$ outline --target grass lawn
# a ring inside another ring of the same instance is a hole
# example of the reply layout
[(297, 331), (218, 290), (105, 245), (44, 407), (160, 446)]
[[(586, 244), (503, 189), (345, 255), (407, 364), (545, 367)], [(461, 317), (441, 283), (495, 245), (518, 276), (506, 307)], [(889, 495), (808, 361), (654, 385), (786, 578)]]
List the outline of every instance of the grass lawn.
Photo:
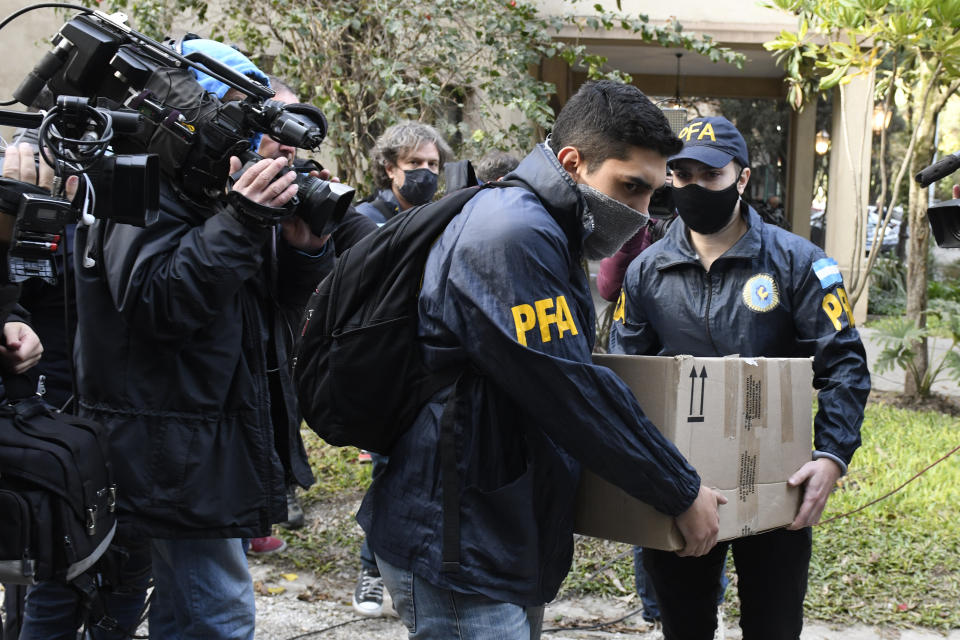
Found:
[[(943, 629), (960, 629), (960, 456), (958, 452), (891, 497), (859, 513), (816, 528), (807, 605), (808, 617), (875, 624), (913, 625)], [(824, 513), (824, 519), (854, 509), (886, 493), (941, 456), (960, 444), (960, 425), (955, 417), (933, 412), (917, 412), (880, 405), (869, 406), (863, 429), (863, 444)]]
[[(814, 529), (814, 546), (805, 618), (843, 624), (918, 626), (943, 630), (960, 628), (960, 453), (956, 453), (893, 496), (861, 512)], [(867, 409), (861, 449), (828, 504), (824, 519), (856, 509), (900, 484), (960, 443), (959, 419), (936, 412), (919, 412), (872, 403)], [(360, 533), (351, 516), (357, 500), (369, 482), (370, 465), (356, 465), (356, 449), (329, 447), (304, 431), (318, 483), (305, 495), (305, 502), (320, 505), (329, 516), (298, 532), (284, 532), (294, 564), (322, 573), (357, 571)], [(571, 597), (586, 593), (626, 597), (633, 593), (632, 548), (623, 544), (578, 536), (573, 566), (559, 597)], [(726, 592), (730, 615), (737, 615), (735, 588)]]

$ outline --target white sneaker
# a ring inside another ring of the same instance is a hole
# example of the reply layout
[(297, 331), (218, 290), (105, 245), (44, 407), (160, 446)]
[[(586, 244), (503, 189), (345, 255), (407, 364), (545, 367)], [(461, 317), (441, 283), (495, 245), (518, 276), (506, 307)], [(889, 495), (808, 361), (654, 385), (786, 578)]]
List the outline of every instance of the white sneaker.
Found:
[(353, 609), (360, 615), (371, 617), (377, 617), (383, 614), (383, 596), (384, 586), (381, 576), (373, 571), (362, 569), (352, 600)]
[(658, 620), (652, 623), (653, 627), (651, 630), (649, 635), (647, 636), (648, 640), (664, 640), (664, 636), (661, 622)]

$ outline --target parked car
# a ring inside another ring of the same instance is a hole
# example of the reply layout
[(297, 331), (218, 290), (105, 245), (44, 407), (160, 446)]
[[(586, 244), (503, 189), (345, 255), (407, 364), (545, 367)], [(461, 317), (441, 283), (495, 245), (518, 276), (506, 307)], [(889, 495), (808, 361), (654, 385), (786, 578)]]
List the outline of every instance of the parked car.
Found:
[[(895, 251), (898, 243), (902, 214), (902, 207), (894, 207), (893, 214), (885, 230), (880, 243), (881, 252)], [(811, 211), (810, 221), (811, 229), (811, 240), (819, 246), (823, 247), (825, 239), (824, 228), (825, 213), (823, 209), (813, 207)], [(866, 248), (868, 253), (872, 248), (872, 241), (875, 230), (879, 222), (879, 218), (875, 206), (869, 205), (866, 229)]]

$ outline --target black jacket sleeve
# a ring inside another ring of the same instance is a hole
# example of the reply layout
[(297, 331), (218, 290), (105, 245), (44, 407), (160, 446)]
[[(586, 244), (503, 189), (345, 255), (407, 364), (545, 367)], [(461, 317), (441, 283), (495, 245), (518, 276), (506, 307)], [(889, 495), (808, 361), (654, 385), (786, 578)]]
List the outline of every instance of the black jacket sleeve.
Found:
[(852, 319), (852, 310), (841, 280), (827, 285), (816, 275), (817, 264), (835, 263), (821, 255), (820, 261), (798, 265), (798, 280), (795, 284), (794, 320), (798, 341), (814, 353), (814, 386), (818, 391), (818, 409), (814, 422), (814, 446), (816, 451), (829, 454), (848, 464), (861, 441), (860, 432), (864, 409), (871, 386), (865, 351)]

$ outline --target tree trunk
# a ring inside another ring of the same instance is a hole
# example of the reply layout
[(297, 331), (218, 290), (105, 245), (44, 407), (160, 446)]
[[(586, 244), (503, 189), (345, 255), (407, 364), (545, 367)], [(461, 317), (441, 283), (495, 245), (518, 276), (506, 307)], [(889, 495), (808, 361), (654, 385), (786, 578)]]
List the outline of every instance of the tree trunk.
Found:
[[(928, 205), (927, 190), (919, 186), (914, 180), (910, 180), (908, 209), (909, 235), (907, 246), (906, 317), (922, 327), (926, 325), (925, 311), (927, 307), (928, 259), (930, 228), (926, 217)], [(931, 162), (934, 151), (934, 125), (937, 113), (928, 108), (928, 112), (923, 114), (923, 121), (918, 132), (916, 147), (912, 161), (910, 175), (914, 175)], [(928, 369), (927, 340), (924, 339), (912, 346), (917, 354), (914, 361), (918, 378), (922, 378)], [(923, 390), (918, 387), (918, 381), (909, 372), (905, 374), (904, 391), (905, 395), (912, 398), (917, 398)]]

